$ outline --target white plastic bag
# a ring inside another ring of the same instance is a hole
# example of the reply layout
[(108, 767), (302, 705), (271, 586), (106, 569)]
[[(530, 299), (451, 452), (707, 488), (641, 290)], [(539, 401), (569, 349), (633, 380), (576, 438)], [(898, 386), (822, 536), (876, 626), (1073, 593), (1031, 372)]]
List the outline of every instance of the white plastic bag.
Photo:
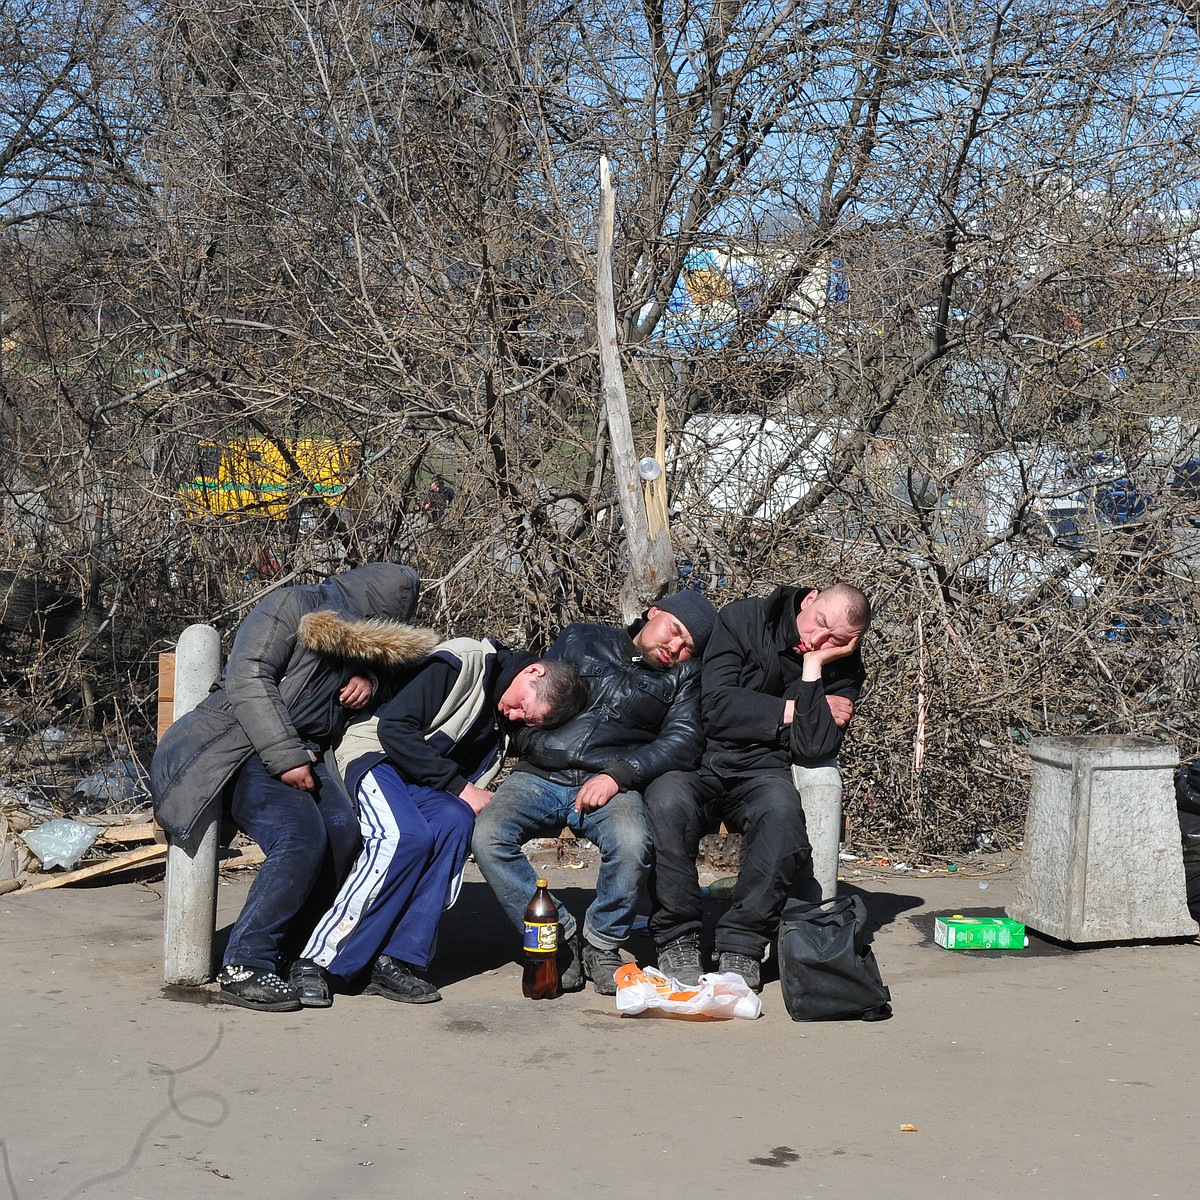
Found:
[(690, 1020), (755, 1019), (762, 1014), (761, 999), (750, 989), (741, 976), (734, 973), (702, 975), (697, 987), (687, 987), (651, 967), (642, 968), (634, 964), (625, 964), (614, 973), (617, 983), (616, 1005), (619, 1012), (628, 1015), (649, 1014)]
[(54, 819), (26, 832), (22, 836), (27, 846), (41, 861), (45, 870), (58, 866), (68, 869), (72, 868), (97, 839), (101, 831), (98, 827), (66, 819)]

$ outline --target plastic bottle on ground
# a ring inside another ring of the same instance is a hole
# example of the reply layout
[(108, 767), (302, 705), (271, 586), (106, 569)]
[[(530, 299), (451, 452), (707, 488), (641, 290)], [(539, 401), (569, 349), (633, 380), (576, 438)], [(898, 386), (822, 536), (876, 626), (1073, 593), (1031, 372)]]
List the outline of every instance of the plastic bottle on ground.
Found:
[(523, 995), (533, 999), (552, 998), (557, 995), (559, 986), (557, 954), (558, 946), (558, 910), (549, 892), (547, 879), (537, 879), (537, 889), (526, 908), (524, 916), (524, 953), (525, 961), (522, 986)]

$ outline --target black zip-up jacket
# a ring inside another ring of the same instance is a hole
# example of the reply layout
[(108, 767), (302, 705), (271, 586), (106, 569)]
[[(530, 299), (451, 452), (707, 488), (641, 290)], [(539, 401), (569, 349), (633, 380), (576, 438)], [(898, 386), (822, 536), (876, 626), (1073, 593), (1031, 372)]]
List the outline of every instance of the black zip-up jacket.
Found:
[(538, 660), (533, 654), (488, 640), (458, 638), (439, 644), (425, 661), (405, 675), (392, 695), (372, 714), (352, 722), (337, 750), (337, 762), (352, 797), (366, 772), (383, 760), (388, 760), (406, 782), (459, 795), (468, 782), (487, 787), (499, 771), (514, 724), (502, 719), (496, 702), (521, 671)]
[(575, 664), (588, 689), (589, 703), (585, 711), (556, 729), (525, 729), (518, 732), (515, 745), (522, 760), (516, 768), (568, 786), (580, 786), (595, 774), (608, 774), (624, 789), (639, 790), (665, 771), (693, 769), (698, 763), (703, 741), (700, 719), (700, 660), (692, 659), (663, 670), (644, 659), (632, 640), (644, 623), (641, 619), (626, 630), (590, 624), (573, 624), (564, 629), (546, 655)]
[[(835, 724), (825, 695), (843, 695), (856, 702), (866, 676), (859, 649), (824, 666), (821, 681), (803, 681), (803, 657), (791, 650), (797, 638), (796, 618), (800, 602), (813, 588), (783, 586), (766, 597), (737, 601), (721, 608), (705, 653), (701, 703), (706, 740), (704, 766), (717, 774), (787, 768), (836, 756), (845, 732)], [(787, 699), (796, 701), (792, 726), (781, 726), (784, 704)]]

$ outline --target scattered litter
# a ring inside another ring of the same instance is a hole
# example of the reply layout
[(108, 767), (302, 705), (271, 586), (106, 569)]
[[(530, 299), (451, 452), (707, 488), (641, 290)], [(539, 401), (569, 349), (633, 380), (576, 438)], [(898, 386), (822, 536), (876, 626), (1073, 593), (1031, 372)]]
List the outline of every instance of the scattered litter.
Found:
[(857, 856), (851, 852), (841, 851), (838, 856), (841, 861), (850, 861), (852, 862), (857, 861)]
[(99, 837), (101, 830), (96, 826), (60, 818), (45, 823), (22, 834), (23, 839), (28, 847), (39, 859), (46, 871), (59, 866), (70, 870)]
[(1005, 917), (968, 917), (962, 914), (954, 914), (947, 917), (936, 917), (934, 925), (934, 940), (937, 945), (950, 950), (1020, 950), (1029, 945), (1024, 923)]
[(672, 1017), (691, 1020), (756, 1019), (762, 1012), (761, 1000), (748, 986), (742, 977), (734, 973), (716, 973), (703, 975), (698, 985), (689, 989), (651, 967), (641, 968), (635, 963), (622, 965), (614, 974), (617, 982), (616, 1007), (620, 1013), (631, 1016), (646, 1013), (652, 1016)]
[(84, 778), (75, 785), (72, 795), (79, 798), (76, 806), (82, 811), (93, 813), (145, 799), (148, 794), (145, 778), (131, 759), (120, 759)]
[(918, 1127), (912, 1124), (901, 1124), (899, 1127), (900, 1131), (905, 1132), (918, 1132)]
[(52, 785), (34, 780), (31, 788), (20, 790), (9, 788), (0, 789), (0, 803), (7, 805), (14, 802), (27, 812), (43, 819), (48, 820), (60, 815), (60, 798), (58, 790)]
[(19, 808), (30, 809), (33, 798), (29, 791), (5, 786), (0, 786), (0, 808), (6, 809)]
[(40, 736), (43, 750), (48, 753), (61, 749), (67, 742), (67, 733), (59, 727), (51, 726), (43, 730)]
[(11, 890), (6, 884), (17, 886), (18, 877), (27, 870), (31, 860), (31, 853), (20, 835), (34, 824), (36, 819), (23, 808), (19, 800), (12, 798), (20, 795), (11, 789), (0, 788), (0, 887)]

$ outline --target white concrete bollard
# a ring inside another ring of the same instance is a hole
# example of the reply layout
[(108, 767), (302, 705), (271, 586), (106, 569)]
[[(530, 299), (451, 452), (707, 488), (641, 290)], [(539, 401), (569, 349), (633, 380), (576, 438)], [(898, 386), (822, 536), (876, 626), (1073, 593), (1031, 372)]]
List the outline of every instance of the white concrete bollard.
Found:
[(836, 896), (842, 823), (842, 779), (836, 760), (812, 767), (792, 766), (793, 780), (800, 794), (813, 858), (813, 873), (821, 894), (804, 898), (814, 901), (831, 899)]
[(1075, 944), (1195, 936), (1198, 927), (1187, 910), (1180, 834), (1172, 778), (1179, 759), (1174, 745), (1137, 737), (1069, 736), (1033, 739), (1030, 746), (1031, 792), (1015, 903), (1006, 907), (1007, 915), (1056, 939)]
[[(167, 985), (195, 986), (212, 980), (212, 947), (215, 928), (220, 805), (215, 801), (199, 818), (187, 845), (171, 841), (168, 852), (164, 912), (164, 980)], [(217, 629), (205, 624), (194, 624), (185, 629), (177, 644), (173, 720), (177, 720), (202, 702), (221, 671), (221, 643)]]

